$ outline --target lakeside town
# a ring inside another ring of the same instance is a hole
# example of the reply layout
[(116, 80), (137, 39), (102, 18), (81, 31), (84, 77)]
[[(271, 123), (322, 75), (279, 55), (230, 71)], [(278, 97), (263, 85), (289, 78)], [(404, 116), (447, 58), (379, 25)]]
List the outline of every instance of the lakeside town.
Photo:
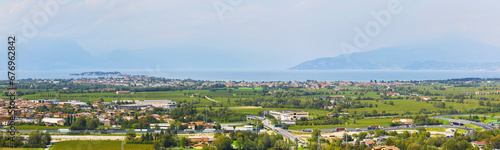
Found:
[[(456, 139), (458, 137), (468, 137), (469, 147), (478, 149), (494, 147), (484, 141), (494, 139), (476, 137), (480, 133), (491, 131), (498, 131), (498, 120), (495, 114), (498, 110), (500, 95), (498, 87), (499, 79), (485, 79), (473, 78), (442, 80), (414, 81), (378, 81), (362, 82), (340, 81), (270, 81), (262, 82), (182, 80), (134, 75), (126, 75), (120, 78), (110, 77), (68, 79), (27, 79), (15, 81), (19, 88), (16, 92), (20, 97), (15, 99), (15, 109), (6, 109), (10, 101), (6, 100), (7, 93), (15, 91), (4, 91), (4, 97), (0, 101), (0, 122), (5, 130), (8, 126), (9, 118), (14, 117), (19, 135), (30, 135), (34, 132), (50, 133), (54, 141), (45, 145), (51, 145), (58, 142), (80, 140), (88, 141), (97, 140), (123, 140), (130, 144), (145, 144), (155, 149), (162, 149), (168, 147), (203, 149), (226, 147), (233, 149), (253, 149), (248, 145), (262, 146), (263, 150), (277, 145), (261, 145), (257, 137), (264, 136), (278, 136), (285, 144), (278, 146), (282, 149), (314, 149), (320, 145), (326, 150), (329, 146), (368, 149), (407, 149), (404, 142), (393, 143), (407, 133), (410, 137), (424, 135), (430, 138)], [(228, 145), (216, 145), (228, 137), (236, 142)], [(246, 135), (242, 135), (244, 140), (239, 141), (240, 134), (254, 134), (255, 139), (245, 140)], [(30, 138), (21, 138), (22, 142), (29, 146)], [(164, 136), (177, 139), (166, 143)]]

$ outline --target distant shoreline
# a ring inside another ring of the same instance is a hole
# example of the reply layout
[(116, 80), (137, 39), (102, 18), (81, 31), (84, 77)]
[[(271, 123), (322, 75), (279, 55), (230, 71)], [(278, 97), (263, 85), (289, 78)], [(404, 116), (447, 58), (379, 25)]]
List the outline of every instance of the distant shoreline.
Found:
[(69, 75), (72, 76), (126, 76), (126, 74), (123, 74), (117, 71), (111, 72), (106, 72), (96, 71), (92, 71), (94, 72), (89, 72), (77, 73), (73, 73)]

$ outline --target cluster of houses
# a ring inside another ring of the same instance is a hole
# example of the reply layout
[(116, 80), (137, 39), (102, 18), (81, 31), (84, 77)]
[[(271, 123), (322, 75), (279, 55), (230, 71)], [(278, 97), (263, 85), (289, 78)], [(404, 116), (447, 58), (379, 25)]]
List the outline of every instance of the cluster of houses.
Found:
[[(61, 103), (59, 99), (35, 100), (23, 100), (21, 99), (15, 100), (17, 109), (12, 109), (13, 113), (9, 113), (7, 107), (10, 101), (0, 99), (0, 124), (6, 126), (11, 116), (16, 116), (16, 122), (39, 124), (41, 122), (48, 126), (60, 126), (64, 125), (66, 120), (69, 116), (78, 117), (88, 117), (99, 118), (99, 121), (106, 126), (111, 126), (115, 125), (116, 119), (119, 115), (123, 117), (123, 119), (130, 120), (134, 118), (133, 116), (127, 116), (127, 114), (135, 114), (133, 113), (145, 114), (155, 107), (161, 107), (169, 110), (175, 108), (177, 103), (175, 101), (167, 100), (147, 100), (141, 101), (135, 100), (131, 101), (136, 104), (131, 105), (141, 105), (144, 107), (137, 107), (133, 110), (129, 107), (122, 107), (122, 105), (126, 106), (131, 104), (125, 104), (120, 105), (116, 104), (116, 101), (113, 101), (115, 105), (109, 102), (94, 101), (93, 103), (87, 103), (76, 100), (71, 100)], [(60, 112), (53, 113), (51, 112), (37, 112), (37, 108), (44, 106), (48, 109), (53, 108), (63, 108), (69, 106), (73, 107), (76, 110), (87, 110), (84, 112), (71, 114)], [(158, 120), (163, 120), (167, 122), (175, 121), (168, 115), (164, 115), (152, 114), (152, 116)], [(137, 117), (139, 119), (147, 116), (142, 115)], [(101, 109), (91, 109), (92, 107), (97, 108), (103, 108)]]

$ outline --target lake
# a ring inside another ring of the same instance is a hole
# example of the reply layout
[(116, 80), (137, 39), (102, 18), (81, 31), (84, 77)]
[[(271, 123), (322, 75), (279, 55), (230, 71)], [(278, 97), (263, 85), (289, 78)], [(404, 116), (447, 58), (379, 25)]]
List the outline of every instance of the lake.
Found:
[[(366, 81), (375, 80), (380, 81), (401, 80), (399, 81), (415, 80), (448, 79), (472, 77), (481, 78), (500, 78), (500, 71), (438, 71), (426, 70), (422, 71), (400, 70), (347, 70), (325, 71), (308, 71), (286, 70), (201, 70), (189, 70), (139, 69), (118, 69), (114, 70), (20, 70), (16, 71), (17, 79), (37, 78), (38, 79), (62, 79), (79, 78), (82, 76), (70, 76), (71, 73), (78, 73), (92, 71), (118, 71), (127, 74), (136, 74), (152, 76), (164, 77), (172, 79), (187, 79), (220, 81), (221, 80), (242, 81), (302, 81), (308, 80), (327, 81)], [(0, 77), (1, 80), (7, 80), (7, 72), (5, 75)]]

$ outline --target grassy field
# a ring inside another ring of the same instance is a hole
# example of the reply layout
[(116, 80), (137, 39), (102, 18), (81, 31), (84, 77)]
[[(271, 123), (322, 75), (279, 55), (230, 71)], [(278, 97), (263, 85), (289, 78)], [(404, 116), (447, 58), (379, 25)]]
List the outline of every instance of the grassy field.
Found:
[[(50, 149), (53, 150), (66, 150), (70, 149), (75, 150), (86, 150), (90, 149), (95, 150), (120, 150), (121, 148), (121, 141), (64, 141), (62, 142), (58, 142)], [(124, 144), (124, 149), (127, 150), (151, 150), (153, 149), (153, 145), (151, 144)]]
[[(349, 128), (366, 128), (372, 125), (387, 126), (389, 126), (389, 123), (394, 119), (392, 118), (380, 118), (378, 119), (366, 119), (356, 120), (356, 124), (352, 124), (353, 120), (349, 120), (349, 125), (346, 126)], [(347, 127), (344, 125), (316, 125), (312, 126), (292, 126), (288, 128), (292, 130), (311, 129), (317, 128), (320, 129), (327, 129), (338, 128)]]
[(44, 150), (44, 148), (14, 148), (0, 147), (0, 150)]
[[(16, 129), (19, 130), (38, 130), (55, 129), (69, 129), (70, 127), (54, 126), (45, 126), (29, 125), (19, 125), (21, 126), (16, 126)], [(3, 128), (7, 128), (9, 127), (5, 127)]]
[(481, 131), (484, 129), (480, 127), (475, 125), (469, 124), (467, 124), (462, 127), (472, 128), (476, 130), (477, 131)]
[(444, 125), (450, 125), (451, 123), (447, 120), (443, 119), (439, 119), (431, 117), (432, 119), (436, 119), (437, 120)]

